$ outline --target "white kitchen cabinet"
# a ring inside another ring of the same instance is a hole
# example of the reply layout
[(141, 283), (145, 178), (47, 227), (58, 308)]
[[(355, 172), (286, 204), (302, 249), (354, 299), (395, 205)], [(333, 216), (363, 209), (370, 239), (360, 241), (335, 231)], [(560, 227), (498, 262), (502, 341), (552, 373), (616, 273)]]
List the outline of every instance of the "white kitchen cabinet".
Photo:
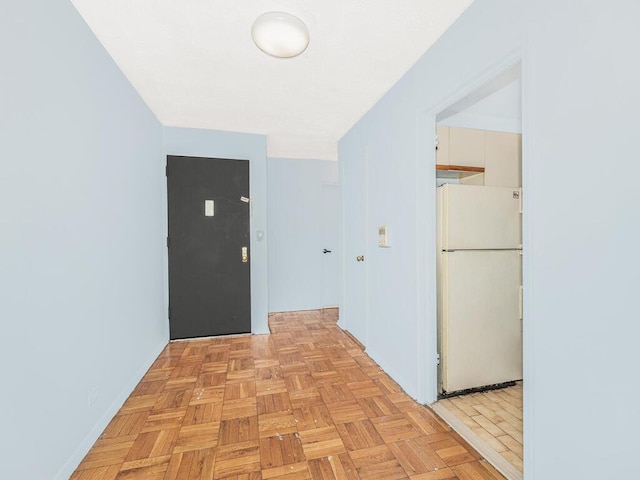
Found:
[(489, 131), (485, 132), (484, 164), (485, 168), (484, 179), (484, 185), (489, 186), (521, 187), (521, 135), (519, 134)]
[(436, 153), (437, 174), (439, 178), (457, 178), (461, 184), (512, 187), (521, 187), (521, 152), (522, 136), (518, 134), (456, 127), (449, 127), (438, 125), (436, 131), (438, 138), (438, 146)]
[(485, 131), (458, 127), (449, 129), (449, 165), (461, 165), (475, 167), (485, 167)]

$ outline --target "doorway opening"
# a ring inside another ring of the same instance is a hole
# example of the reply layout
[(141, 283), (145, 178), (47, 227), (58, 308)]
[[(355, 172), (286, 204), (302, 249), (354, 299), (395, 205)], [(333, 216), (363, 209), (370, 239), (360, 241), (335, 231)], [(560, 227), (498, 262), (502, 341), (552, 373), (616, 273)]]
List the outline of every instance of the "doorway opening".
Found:
[(523, 479), (523, 379), (522, 184), (522, 156), (521, 63), (516, 63), (477, 89), (436, 114), (436, 187), (437, 209), (436, 220), (438, 391), (438, 401), (431, 407), (510, 480)]

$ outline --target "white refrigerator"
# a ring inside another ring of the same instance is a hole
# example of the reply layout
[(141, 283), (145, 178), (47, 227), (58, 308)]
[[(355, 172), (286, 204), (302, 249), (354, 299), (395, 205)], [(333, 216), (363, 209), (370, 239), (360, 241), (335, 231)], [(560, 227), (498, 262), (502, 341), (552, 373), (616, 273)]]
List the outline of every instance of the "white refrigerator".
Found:
[(518, 380), (522, 378), (522, 273), (521, 190), (517, 188), (445, 184), (437, 189), (437, 262), (438, 294), (438, 347), (440, 356), (439, 377), (439, 393), (450, 393)]

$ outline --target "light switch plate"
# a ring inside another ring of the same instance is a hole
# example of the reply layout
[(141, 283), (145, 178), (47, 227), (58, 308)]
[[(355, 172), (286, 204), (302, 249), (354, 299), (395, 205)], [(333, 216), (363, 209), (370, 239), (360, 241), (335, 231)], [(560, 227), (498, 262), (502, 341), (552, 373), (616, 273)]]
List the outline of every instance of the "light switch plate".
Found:
[(388, 228), (385, 224), (384, 226), (379, 226), (378, 229), (378, 246), (381, 247), (389, 247), (388, 234)]

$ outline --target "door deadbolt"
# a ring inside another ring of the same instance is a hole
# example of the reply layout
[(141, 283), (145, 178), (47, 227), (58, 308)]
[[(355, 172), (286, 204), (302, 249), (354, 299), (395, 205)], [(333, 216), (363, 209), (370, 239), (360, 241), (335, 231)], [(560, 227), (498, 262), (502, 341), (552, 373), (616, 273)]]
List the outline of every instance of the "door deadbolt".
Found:
[(364, 255), (359, 255), (361, 256), (357, 256), (356, 259), (359, 262), (363, 262), (365, 258)]
[(247, 263), (248, 261), (248, 250), (246, 246), (244, 247), (242, 247), (242, 263)]

